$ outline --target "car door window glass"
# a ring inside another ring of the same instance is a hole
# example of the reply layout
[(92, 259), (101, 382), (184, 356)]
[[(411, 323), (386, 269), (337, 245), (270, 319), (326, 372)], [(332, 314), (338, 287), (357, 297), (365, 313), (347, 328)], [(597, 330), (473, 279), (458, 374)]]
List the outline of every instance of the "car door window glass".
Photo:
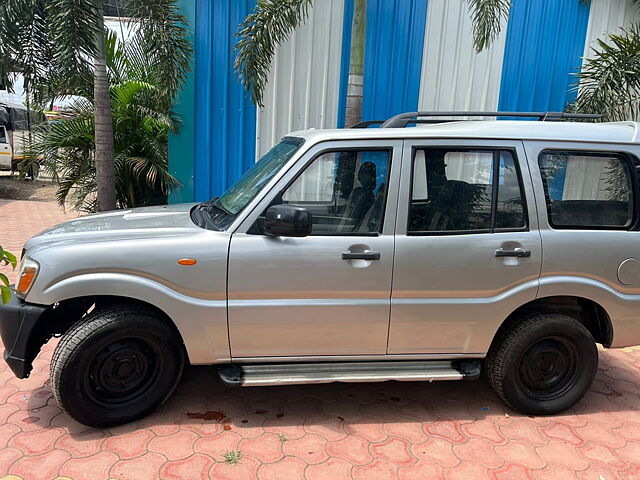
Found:
[[(412, 198), (410, 206), (409, 233), (468, 231), (483, 232), (505, 229), (518, 229), (527, 227), (520, 181), (513, 155), (510, 151), (482, 150), (456, 150), (445, 148), (415, 149), (413, 167)], [(498, 194), (494, 202), (494, 189)]]
[(633, 197), (631, 172), (626, 158), (616, 153), (597, 152), (555, 151), (546, 150), (539, 155), (539, 165), (544, 187), (550, 226), (557, 228), (626, 228), (631, 225), (633, 216)]
[(8, 143), (7, 138), (5, 127), (1, 126), (0, 127), (0, 143)]
[(390, 168), (390, 150), (345, 150), (325, 153), (316, 158), (292, 183), (282, 195), (282, 203), (304, 207), (312, 213), (312, 235), (353, 234), (371, 234), (381, 232)]
[(500, 151), (499, 163), (498, 191), (496, 208), (495, 229), (512, 229), (525, 228), (526, 222), (524, 200), (515, 163), (512, 153), (508, 151)]

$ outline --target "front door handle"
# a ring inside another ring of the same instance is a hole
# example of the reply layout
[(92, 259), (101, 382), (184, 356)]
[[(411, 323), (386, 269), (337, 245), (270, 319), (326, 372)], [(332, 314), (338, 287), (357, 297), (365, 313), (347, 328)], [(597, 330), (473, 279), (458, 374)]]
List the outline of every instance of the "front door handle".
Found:
[(342, 252), (342, 260), (370, 260), (368, 261), (375, 260), (380, 260), (380, 252), (364, 251), (366, 252)]
[(495, 251), (495, 257), (510, 257), (527, 258), (531, 256), (531, 251), (527, 249), (520, 248), (516, 248), (512, 250), (508, 250), (500, 249)]

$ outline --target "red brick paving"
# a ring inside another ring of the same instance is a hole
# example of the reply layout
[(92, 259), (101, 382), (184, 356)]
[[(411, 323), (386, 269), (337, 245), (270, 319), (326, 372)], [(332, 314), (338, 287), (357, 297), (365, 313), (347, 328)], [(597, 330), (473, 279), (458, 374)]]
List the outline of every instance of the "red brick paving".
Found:
[[(509, 410), (501, 404), (486, 382), (346, 384), (230, 389), (219, 384), (213, 367), (190, 367), (172, 399), (158, 412), (134, 424), (106, 430), (87, 429), (61, 412), (50, 392), (48, 364), (54, 347), (53, 341), (43, 349), (28, 380), (17, 380), (0, 361), (0, 476), (13, 475), (26, 480), (48, 479), (62, 476), (74, 479), (256, 479), (433, 479), (640, 479), (640, 347), (601, 352), (600, 368), (592, 390), (570, 413), (553, 417), (526, 417)], [(0, 201), (0, 240), (5, 248), (19, 253), (25, 240), (49, 226), (72, 216), (62, 214), (54, 203)], [(237, 465), (226, 464), (223, 455), (235, 449), (243, 453)]]

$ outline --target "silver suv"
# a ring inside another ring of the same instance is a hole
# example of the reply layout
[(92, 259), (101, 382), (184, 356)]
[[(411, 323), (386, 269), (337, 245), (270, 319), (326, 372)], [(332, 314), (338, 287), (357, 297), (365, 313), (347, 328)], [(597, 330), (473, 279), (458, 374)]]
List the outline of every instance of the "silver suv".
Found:
[(333, 382), (416, 381), (477, 379), (483, 371), (498, 395), (513, 409), (533, 415), (555, 414), (574, 405), (590, 387), (598, 365), (597, 343), (609, 348), (640, 344), (640, 212), (638, 189), (640, 166), (640, 124), (531, 121), (465, 121), (422, 124), (422, 115), (415, 112), (393, 117), (379, 128), (302, 131), (286, 136), (221, 197), (206, 202), (109, 212), (70, 220), (43, 232), (26, 243), (13, 301), (0, 309), (4, 358), (18, 378), (28, 377), (38, 351), (51, 337), (61, 335), (51, 365), (52, 390), (61, 406), (78, 421), (100, 428), (139, 419), (165, 402), (178, 383), (185, 364), (215, 364), (224, 383), (243, 386)]

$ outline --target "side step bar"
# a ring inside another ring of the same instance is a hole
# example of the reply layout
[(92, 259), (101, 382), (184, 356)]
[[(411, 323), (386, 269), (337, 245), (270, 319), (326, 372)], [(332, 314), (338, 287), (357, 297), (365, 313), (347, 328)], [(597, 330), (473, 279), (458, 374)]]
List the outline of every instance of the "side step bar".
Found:
[(379, 382), (391, 380), (404, 381), (465, 380), (474, 380), (480, 376), (480, 360), (472, 360), (454, 361), (401, 361), (325, 363), (285, 364), (233, 364), (220, 367), (218, 373), (225, 384), (232, 386), (256, 386), (310, 384), (338, 382)]

